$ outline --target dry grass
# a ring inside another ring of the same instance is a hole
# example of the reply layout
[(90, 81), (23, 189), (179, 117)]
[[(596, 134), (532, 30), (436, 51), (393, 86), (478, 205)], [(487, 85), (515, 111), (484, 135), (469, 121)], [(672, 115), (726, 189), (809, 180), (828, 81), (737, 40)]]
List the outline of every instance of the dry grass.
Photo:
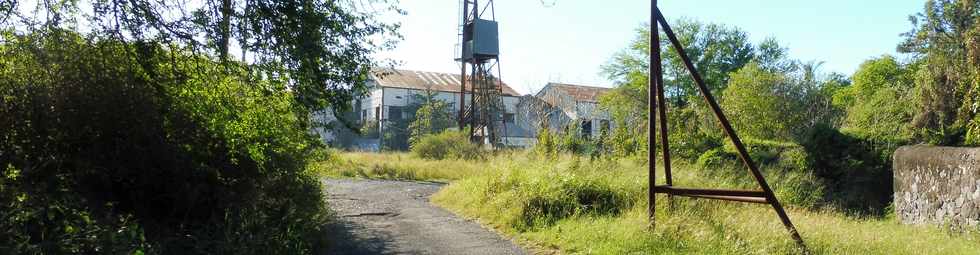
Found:
[[(646, 214), (646, 168), (644, 163), (631, 160), (594, 161), (566, 155), (555, 158), (545, 158), (523, 153), (510, 152), (494, 156), (488, 161), (424, 160), (405, 154), (344, 153), (323, 166), (340, 167), (324, 173), (335, 176), (451, 181), (448, 186), (433, 197), (433, 202), (464, 216), (476, 219), (524, 242), (573, 254), (793, 254), (800, 253), (771, 209), (764, 205), (748, 204), (676, 198), (673, 208), (658, 202), (656, 229), (650, 230)], [(832, 210), (811, 210), (792, 207), (786, 209), (814, 254), (980, 254), (980, 236), (974, 232), (954, 233), (938, 227), (902, 225), (892, 218), (857, 218)], [(678, 183), (708, 186), (725, 186), (731, 184), (703, 176), (684, 164), (675, 164), (675, 178)], [(599, 211), (600, 203), (608, 207)]]

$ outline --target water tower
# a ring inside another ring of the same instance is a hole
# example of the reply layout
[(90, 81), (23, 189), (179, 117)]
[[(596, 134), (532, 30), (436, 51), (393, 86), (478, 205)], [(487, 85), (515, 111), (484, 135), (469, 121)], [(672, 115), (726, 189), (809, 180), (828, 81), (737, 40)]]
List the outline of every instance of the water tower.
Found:
[(505, 110), (501, 96), (503, 86), (500, 77), (498, 25), (495, 19), (495, 13), (493, 0), (480, 1), (476, 0), (462, 0), (461, 5), (462, 9), (459, 30), (459, 55), (456, 60), (460, 63), (461, 69), (460, 100), (458, 121), (460, 129), (470, 128), (471, 141), (493, 147), (499, 146), (506, 130), (506, 125), (503, 117)]

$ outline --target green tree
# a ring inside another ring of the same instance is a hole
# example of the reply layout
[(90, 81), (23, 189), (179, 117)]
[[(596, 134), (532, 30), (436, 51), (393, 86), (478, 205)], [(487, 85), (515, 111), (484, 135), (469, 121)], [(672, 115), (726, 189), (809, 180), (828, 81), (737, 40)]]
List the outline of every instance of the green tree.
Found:
[[(615, 151), (640, 153), (644, 150), (647, 139), (635, 139), (639, 137), (647, 137), (648, 75), (650, 42), (649, 37), (650, 30), (648, 25), (637, 30), (638, 35), (631, 43), (629, 47), (616, 54), (610, 62), (602, 67), (602, 72), (616, 83), (617, 87), (600, 98), (600, 107), (610, 113), (616, 127), (608, 137), (611, 141), (607, 144)], [(680, 19), (673, 22), (672, 27), (685, 50), (713, 93), (717, 95), (727, 85), (730, 73), (741, 68), (755, 57), (755, 49), (748, 41), (747, 33), (740, 29), (719, 24), (707, 24), (688, 19)], [(671, 47), (666, 35), (661, 35), (661, 53), (664, 63), (665, 95), (672, 111), (670, 123), (671, 135), (677, 141), (692, 141), (691, 137), (709, 138), (701, 132), (715, 132), (713, 124), (700, 125), (713, 121), (709, 111), (703, 105), (696, 87), (677, 52)], [(684, 143), (683, 146), (702, 143)], [(636, 140), (639, 142), (621, 143)]]
[(914, 87), (912, 73), (910, 68), (898, 62), (894, 57), (886, 55), (881, 57), (864, 61), (852, 77), (853, 84), (846, 88), (842, 89), (834, 96), (835, 104), (846, 109), (847, 113), (842, 127), (873, 137), (883, 137), (899, 139), (908, 139), (912, 137), (907, 126), (913, 119), (915, 104), (908, 104), (915, 101), (913, 91)]
[(414, 119), (408, 128), (410, 129), (409, 145), (415, 144), (417, 140), (426, 135), (441, 133), (450, 127), (454, 124), (454, 119), (452, 116), (453, 109), (451, 109), (448, 102), (435, 98), (437, 92), (430, 90), (426, 90), (424, 94), (416, 95), (414, 101), (421, 103), (414, 115)]
[(805, 120), (802, 114), (804, 105), (802, 101), (805, 92), (792, 77), (785, 73), (769, 71), (763, 68), (758, 64), (753, 63), (732, 74), (729, 84), (722, 97), (721, 105), (727, 115), (738, 132), (746, 136), (764, 139), (789, 141), (796, 137)]
[(284, 78), (290, 82), (263, 89), (287, 91), (309, 112), (330, 107), (336, 115), (349, 110), (351, 99), (366, 92), (365, 83), (373, 66), (381, 65), (370, 56), (376, 51), (392, 47), (400, 36), (397, 32), (398, 24), (382, 22), (377, 16), (384, 13), (404, 13), (395, 7), (396, 0), (340, 1), (306, 0), (208, 0), (197, 2), (132, 0), (101, 0), (97, 1), (33, 1), (36, 6), (17, 6), (30, 2), (13, 1), (12, 10), (31, 10), (41, 16), (17, 15), (0, 10), (6, 25), (36, 29), (44, 27), (71, 29), (84, 26), (90, 28), (92, 34), (123, 40), (159, 42), (187, 47), (199, 54), (207, 55), (226, 63), (232, 60), (232, 53), (237, 53), (243, 62), (250, 62), (251, 75)]
[[(677, 19), (670, 25), (692, 61), (713, 93), (718, 94), (727, 84), (729, 74), (745, 65), (755, 57), (755, 49), (749, 41), (747, 33), (739, 28), (712, 23), (705, 24), (691, 19)], [(629, 84), (628, 89), (636, 89), (646, 86), (650, 48), (649, 35), (649, 24), (637, 30), (637, 35), (628, 48), (614, 55), (612, 61), (602, 67), (602, 72), (619, 85)], [(673, 49), (666, 35), (661, 35), (661, 54), (664, 61), (663, 65), (666, 95), (675, 105), (686, 105), (692, 97), (699, 96), (696, 87), (679, 55)]]
[(980, 1), (970, 0), (928, 0), (923, 12), (910, 17), (913, 26), (912, 30), (904, 34), (906, 40), (898, 46), (899, 52), (912, 53), (919, 57), (915, 60), (922, 63), (915, 75), (915, 81), (919, 96), (920, 109), (913, 122), (914, 127), (921, 130), (918, 135), (927, 142), (939, 144), (980, 144), (980, 107), (976, 107), (980, 101)]

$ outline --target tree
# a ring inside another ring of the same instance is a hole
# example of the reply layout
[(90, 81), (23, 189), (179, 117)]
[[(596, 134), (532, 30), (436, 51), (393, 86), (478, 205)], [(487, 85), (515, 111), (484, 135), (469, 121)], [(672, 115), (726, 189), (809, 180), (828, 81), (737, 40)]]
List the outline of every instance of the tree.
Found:
[(790, 76), (784, 73), (767, 70), (758, 64), (753, 63), (732, 74), (728, 87), (724, 92), (721, 103), (722, 107), (736, 129), (741, 134), (755, 138), (788, 141), (796, 137), (805, 120), (802, 115), (804, 105), (802, 99), (805, 92)]
[[(754, 58), (755, 50), (749, 41), (747, 33), (739, 28), (711, 23), (707, 24), (688, 19), (679, 19), (673, 22), (672, 27), (688, 55), (713, 93), (719, 94), (727, 84), (729, 74), (739, 69)], [(602, 67), (602, 72), (619, 85), (630, 84), (633, 89), (646, 86), (650, 52), (649, 36), (650, 30), (648, 25), (638, 29), (638, 34), (628, 48), (615, 55), (611, 62)], [(674, 105), (685, 106), (691, 98), (699, 95), (693, 81), (680, 57), (672, 47), (666, 35), (661, 35), (661, 54), (664, 61), (664, 74), (666, 95)]]
[(770, 37), (763, 40), (763, 42), (758, 45), (758, 52), (753, 60), (763, 69), (772, 72), (788, 73), (798, 71), (801, 66), (799, 62), (790, 58), (788, 54), (788, 48), (781, 46), (775, 38)]
[[(381, 49), (389, 48), (400, 37), (397, 33), (398, 24), (381, 22), (376, 16), (387, 12), (404, 13), (393, 5), (396, 0), (341, 1), (295, 0), (206, 0), (197, 3), (142, 0), (102, 0), (89, 2), (43, 0), (35, 1), (34, 12), (41, 14), (33, 17), (0, 10), (2, 24), (32, 30), (55, 27), (71, 29), (83, 26), (91, 28), (91, 35), (143, 42), (156, 42), (190, 48), (195, 52), (213, 57), (227, 64), (232, 59), (231, 50), (237, 50), (242, 62), (247, 62), (252, 70), (249, 75), (285, 78), (290, 81), (281, 86), (263, 88), (278, 91), (290, 91), (296, 100), (309, 112), (329, 107), (339, 116), (350, 108), (349, 102), (356, 96), (366, 92), (365, 82), (372, 67), (381, 64), (371, 59), (371, 54)], [(18, 10), (19, 1), (5, 1), (0, 6)], [(129, 52), (136, 59), (143, 59), (139, 52)]]
[(442, 133), (443, 131), (454, 125), (454, 119), (452, 115), (453, 109), (451, 109), (448, 102), (435, 98), (437, 92), (430, 90), (426, 90), (424, 94), (416, 95), (414, 101), (421, 103), (415, 112), (413, 121), (409, 126), (410, 133), (409, 138), (409, 144), (413, 146), (417, 140), (426, 135)]
[(976, 107), (980, 101), (980, 59), (980, 1), (970, 0), (931, 0), (926, 2), (924, 12), (909, 17), (914, 29), (904, 34), (906, 40), (898, 46), (898, 51), (917, 55), (916, 62), (921, 62), (921, 67), (916, 71), (915, 80), (919, 96), (920, 109), (913, 122), (915, 128), (922, 130), (918, 135), (927, 142), (941, 144), (980, 144), (980, 107)]
[(851, 86), (840, 90), (834, 97), (835, 104), (846, 109), (847, 114), (844, 120), (843, 127), (874, 137), (904, 139), (910, 138), (908, 123), (913, 119), (913, 106), (908, 103), (913, 101), (913, 72), (906, 66), (900, 63), (892, 56), (886, 55), (881, 57), (868, 60), (862, 63), (852, 78), (853, 82)]

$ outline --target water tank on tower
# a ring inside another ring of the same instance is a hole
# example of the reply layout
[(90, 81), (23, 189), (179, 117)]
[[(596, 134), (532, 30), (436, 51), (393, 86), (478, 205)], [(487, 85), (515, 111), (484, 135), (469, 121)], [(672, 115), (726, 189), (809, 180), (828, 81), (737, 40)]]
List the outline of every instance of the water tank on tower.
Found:
[(480, 62), (490, 59), (495, 59), (499, 54), (498, 23), (494, 21), (477, 18), (465, 25), (463, 33), (464, 41), (462, 59), (467, 62), (471, 61)]

